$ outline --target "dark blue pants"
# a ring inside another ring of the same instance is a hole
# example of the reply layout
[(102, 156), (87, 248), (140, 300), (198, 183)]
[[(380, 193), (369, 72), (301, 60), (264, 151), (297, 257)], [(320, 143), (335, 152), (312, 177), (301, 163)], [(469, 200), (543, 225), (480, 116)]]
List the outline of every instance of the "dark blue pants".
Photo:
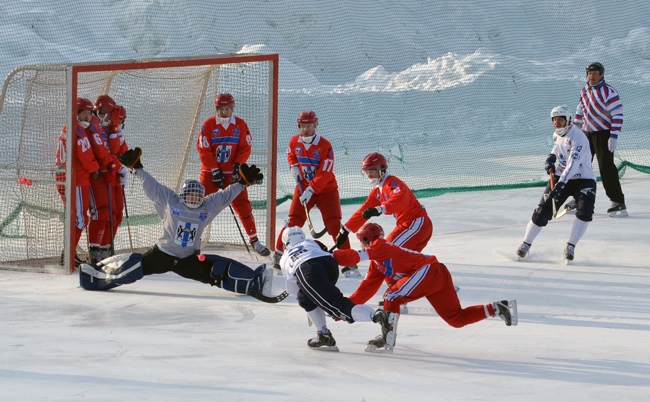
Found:
[(301, 264), (295, 271), (295, 275), (299, 289), (297, 299), (300, 306), (307, 312), (311, 311), (318, 307), (322, 308), (327, 314), (340, 319), (351, 323), (354, 322), (351, 315), (351, 311), (354, 305), (347, 297), (344, 297), (340, 290), (335, 286), (339, 276), (338, 265), (335, 259), (330, 256), (324, 256), (309, 260)]

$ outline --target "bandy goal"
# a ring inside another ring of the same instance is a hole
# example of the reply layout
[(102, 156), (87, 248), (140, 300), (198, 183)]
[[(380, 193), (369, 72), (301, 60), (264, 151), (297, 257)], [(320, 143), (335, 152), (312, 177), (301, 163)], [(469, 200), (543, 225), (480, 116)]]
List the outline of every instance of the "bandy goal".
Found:
[[(99, 95), (107, 94), (126, 109), (125, 136), (129, 148), (140, 147), (143, 151), (142, 160), (146, 170), (164, 185), (178, 192), (185, 179), (198, 179), (201, 165), (196, 147), (198, 133), (204, 120), (215, 114), (214, 100), (218, 93), (230, 92), (235, 98), (234, 114), (247, 122), (253, 139), (253, 151), (247, 163), (259, 166), (265, 177), (263, 185), (248, 187), (259, 238), (271, 248), (275, 238), (278, 72), (278, 54), (243, 54), (196, 58), (141, 60), (128, 62), (27, 66), (17, 68), (10, 73), (4, 84), (0, 101), (0, 128), (4, 145), (0, 174), (0, 268), (10, 269), (73, 272), (75, 251), (70, 248), (71, 231), (74, 227), (74, 198), (71, 191), (73, 147), (72, 133), (76, 133), (76, 99), (81, 96), (94, 102)], [(124, 217), (114, 240), (115, 253), (142, 250), (155, 244), (163, 230), (151, 201), (145, 196), (138, 180), (130, 177), (124, 191), (128, 218)], [(204, 247), (227, 245), (243, 245), (235, 215), (226, 209), (212, 223), (202, 240)], [(66, 202), (64, 206), (55, 184), (55, 160), (58, 138), (64, 124), (75, 129), (67, 131)], [(83, 233), (76, 251), (84, 257), (88, 249), (87, 236)]]

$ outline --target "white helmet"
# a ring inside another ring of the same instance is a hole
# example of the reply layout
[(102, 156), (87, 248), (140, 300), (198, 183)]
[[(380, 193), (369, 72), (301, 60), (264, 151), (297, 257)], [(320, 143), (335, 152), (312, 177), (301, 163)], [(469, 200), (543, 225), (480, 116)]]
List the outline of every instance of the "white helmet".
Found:
[(565, 127), (555, 129), (555, 134), (559, 136), (564, 136), (570, 129), (572, 125), (573, 121), (573, 116), (568, 106), (566, 105), (560, 105), (552, 109), (550, 113), (551, 119), (555, 117), (563, 117), (566, 119), (566, 123)]
[(181, 200), (188, 208), (195, 209), (202, 205), (205, 194), (205, 189), (203, 185), (199, 182), (195, 180), (186, 180), (182, 186), (179, 195)]
[(284, 229), (282, 236), (282, 242), (285, 248), (286, 249), (292, 246), (305, 240), (305, 235), (302, 229), (298, 226), (289, 227)]

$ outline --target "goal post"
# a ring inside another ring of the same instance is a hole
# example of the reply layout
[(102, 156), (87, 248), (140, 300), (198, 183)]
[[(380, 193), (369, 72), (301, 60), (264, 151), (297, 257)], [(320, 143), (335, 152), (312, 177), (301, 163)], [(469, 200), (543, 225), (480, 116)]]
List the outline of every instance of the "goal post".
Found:
[[(253, 139), (253, 151), (247, 163), (259, 166), (265, 177), (263, 185), (249, 187), (248, 191), (259, 237), (272, 247), (275, 237), (275, 224), (278, 105), (278, 70), (279, 58), (277, 54), (238, 54), (207, 57), (144, 60), (43, 66), (25, 66), (14, 70), (5, 81), (0, 112), (0, 129), (10, 152), (16, 152), (15, 164), (2, 166), (0, 188), (2, 200), (0, 230), (0, 268), (73, 272), (75, 251), (71, 246), (72, 232), (75, 226), (74, 165), (76, 145), (76, 97), (81, 96), (93, 101), (101, 94), (107, 94), (126, 109), (125, 136), (128, 147), (142, 147), (144, 168), (160, 182), (176, 192), (186, 179), (198, 179), (201, 165), (196, 148), (196, 140), (203, 120), (215, 115), (214, 100), (218, 92), (230, 92), (235, 98), (234, 114), (247, 122)], [(132, 242), (134, 249), (142, 250), (153, 245), (162, 234), (162, 226), (151, 201), (146, 197), (138, 180), (131, 176), (124, 190), (129, 219), (123, 219), (114, 241), (116, 253), (128, 252)], [(202, 237), (203, 247), (243, 246), (234, 217), (228, 213), (220, 213)], [(64, 123), (73, 129), (67, 130), (67, 163), (65, 207), (57, 192), (54, 179), (54, 163), (58, 137)], [(83, 257), (88, 248), (85, 231), (76, 248)], [(58, 264), (63, 254), (65, 261), (62, 267)], [(28, 187), (21, 178), (30, 179)]]

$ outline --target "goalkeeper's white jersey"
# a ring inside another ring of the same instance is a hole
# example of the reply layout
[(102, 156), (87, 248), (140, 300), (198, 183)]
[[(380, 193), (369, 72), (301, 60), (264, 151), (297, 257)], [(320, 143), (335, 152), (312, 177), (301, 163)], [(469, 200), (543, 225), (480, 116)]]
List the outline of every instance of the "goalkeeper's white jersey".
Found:
[(588, 139), (584, 133), (574, 125), (573, 125), (567, 133), (563, 136), (554, 136), (555, 143), (552, 152), (556, 155), (559, 162), (556, 173), (560, 175), (559, 182), (565, 183), (573, 179), (591, 179), (595, 180), (596, 176), (592, 168), (592, 156)]
[(142, 183), (146, 196), (153, 201), (156, 212), (163, 222), (163, 234), (156, 244), (161, 251), (176, 257), (183, 258), (190, 256), (196, 251), (200, 249), (201, 237), (204, 230), (215, 217), (238, 196), (245, 186), (239, 183), (233, 184), (223, 190), (206, 196), (200, 207), (195, 209), (188, 208), (181, 200), (179, 195), (169, 188), (161, 184), (147, 172), (142, 169), (135, 169), (135, 174)]
[(286, 282), (286, 289), (289, 294), (293, 296), (296, 296), (299, 290), (295, 276), (295, 272), (300, 265), (309, 260), (325, 256), (332, 256), (332, 254), (322, 250), (320, 246), (314, 241), (310, 239), (306, 239), (301, 242), (297, 243), (286, 249), (280, 261), (281, 269)]

